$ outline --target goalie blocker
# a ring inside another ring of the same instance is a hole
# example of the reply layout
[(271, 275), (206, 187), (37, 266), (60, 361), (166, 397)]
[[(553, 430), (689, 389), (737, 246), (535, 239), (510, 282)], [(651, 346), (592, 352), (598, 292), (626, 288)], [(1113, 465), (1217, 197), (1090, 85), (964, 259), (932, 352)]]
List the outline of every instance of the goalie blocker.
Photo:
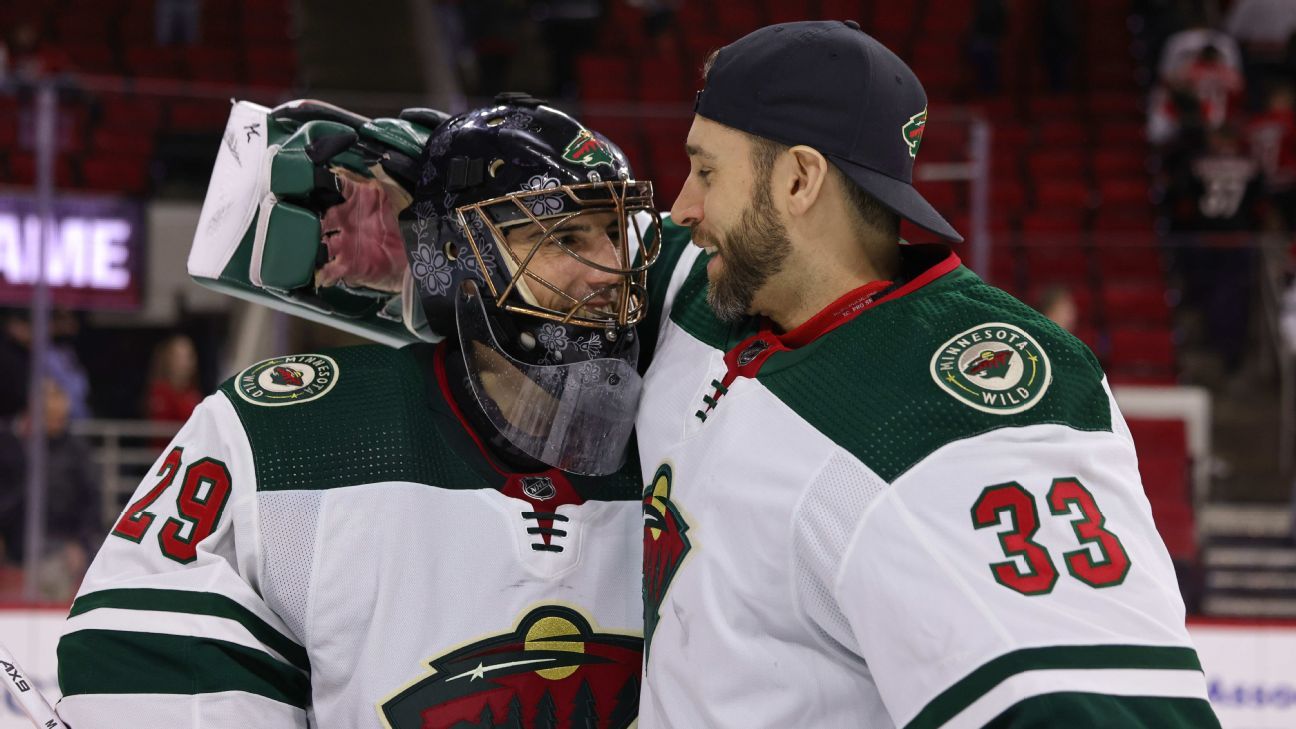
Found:
[(397, 286), (357, 285), (341, 280), (317, 287), (317, 271), (329, 261), (330, 250), (320, 241), (328, 236), (320, 223), (330, 207), (341, 202), (349, 179), (378, 179), (389, 194), (404, 204), (418, 181), (418, 158), (429, 135), (449, 115), (430, 109), (406, 109), (396, 118), (370, 119), (321, 101), (295, 100), (272, 109), (242, 100), (233, 105), (220, 147), (187, 266), (189, 274), (201, 284), (225, 293), (393, 346), (441, 339), (428, 330), (401, 252), (390, 260), (390, 277), (403, 283)]

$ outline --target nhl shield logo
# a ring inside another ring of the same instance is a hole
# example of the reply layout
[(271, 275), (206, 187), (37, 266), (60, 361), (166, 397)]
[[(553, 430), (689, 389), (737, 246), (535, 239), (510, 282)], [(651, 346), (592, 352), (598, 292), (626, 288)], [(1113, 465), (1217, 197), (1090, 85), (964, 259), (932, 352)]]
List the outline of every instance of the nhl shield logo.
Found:
[(550, 605), (532, 609), (520, 622), (515, 631), (472, 643), (430, 661), (432, 675), (420, 678), (380, 704), (378, 713), (387, 729), (523, 729), (527, 727), (602, 729), (627, 729), (637, 718), (643, 640), (636, 636), (595, 632), (589, 620), (572, 608)]
[(1019, 327), (1002, 323), (985, 323), (969, 329), (953, 337), (937, 350), (931, 360), (931, 373), (934, 380), (944, 391), (967, 405), (983, 412), (1006, 415), (1026, 411), (1038, 403), (1051, 383), (1051, 366), (1047, 356), (1036, 340)]
[(763, 339), (759, 339), (754, 341), (743, 350), (738, 356), (736, 362), (739, 367), (746, 367), (770, 347), (770, 343)]
[(338, 367), (336, 361), (326, 355), (312, 354), (303, 354), (265, 360), (244, 370), (235, 378), (235, 389), (243, 400), (256, 405), (272, 407), (303, 403), (322, 397), (334, 387), (338, 378)]
[(557, 489), (554, 484), (552, 478), (541, 476), (539, 477), (522, 477), (522, 491), (528, 496), (539, 501), (546, 501), (554, 498), (557, 494)]

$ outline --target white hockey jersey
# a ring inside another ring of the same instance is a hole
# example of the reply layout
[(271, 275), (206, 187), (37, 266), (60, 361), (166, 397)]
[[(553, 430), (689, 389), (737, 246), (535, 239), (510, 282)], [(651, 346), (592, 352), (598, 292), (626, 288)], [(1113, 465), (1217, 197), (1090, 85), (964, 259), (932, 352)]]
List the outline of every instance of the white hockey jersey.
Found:
[(137, 491), (88, 572), (59, 643), (60, 714), (76, 729), (277, 729), (289, 727), (423, 729), (628, 727), (635, 719), (641, 663), (639, 466), (631, 462), (621, 474), (595, 479), (548, 473), (512, 474), (484, 453), (446, 393), (442, 349), (365, 346), (268, 360), (247, 369), (202, 403)]
[(1154, 525), (1140, 482), (1133, 443), (1094, 357), (1082, 344), (1005, 293), (984, 284), (943, 246), (904, 246), (902, 284), (878, 283), (850, 292), (797, 330), (779, 335), (750, 322), (728, 325), (716, 320), (705, 303), (707, 256), (685, 243), (689, 231), (668, 225), (663, 259), (669, 262), (652, 282), (662, 322), (637, 424), (645, 488), (645, 681), (639, 726), (649, 729), (814, 727), (820, 729), (963, 727), (1217, 727), (1196, 653), (1190, 642), (1172, 564)]

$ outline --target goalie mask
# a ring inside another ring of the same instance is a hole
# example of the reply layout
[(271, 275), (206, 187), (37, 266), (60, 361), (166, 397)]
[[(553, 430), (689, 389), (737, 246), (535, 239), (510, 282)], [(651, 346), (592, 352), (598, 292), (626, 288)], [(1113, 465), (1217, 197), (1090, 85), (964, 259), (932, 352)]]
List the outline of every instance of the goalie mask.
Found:
[(647, 310), (646, 272), (656, 255), (660, 222), (653, 204), (651, 183), (633, 180), (626, 158), (613, 144), (563, 113), (525, 95), (507, 94), (497, 97), (495, 105), (463, 114), (440, 125), (425, 144), (417, 190), (403, 221), (412, 285), (432, 331), (458, 336), (468, 387), (490, 425), (515, 449), (529, 457), (575, 474), (602, 475), (619, 469), (633, 425), (641, 383), (637, 370), (638, 342), (634, 329)]

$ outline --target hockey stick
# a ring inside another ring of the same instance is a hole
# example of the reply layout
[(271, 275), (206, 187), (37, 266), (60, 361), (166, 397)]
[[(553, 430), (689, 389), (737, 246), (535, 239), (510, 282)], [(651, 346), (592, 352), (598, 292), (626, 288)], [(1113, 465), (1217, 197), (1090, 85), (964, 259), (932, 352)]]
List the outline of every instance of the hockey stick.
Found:
[(0, 665), (8, 676), (4, 683), (5, 688), (36, 727), (40, 729), (71, 729), (58, 716), (44, 697), (26, 677), (23, 671), (6, 647), (0, 643)]

